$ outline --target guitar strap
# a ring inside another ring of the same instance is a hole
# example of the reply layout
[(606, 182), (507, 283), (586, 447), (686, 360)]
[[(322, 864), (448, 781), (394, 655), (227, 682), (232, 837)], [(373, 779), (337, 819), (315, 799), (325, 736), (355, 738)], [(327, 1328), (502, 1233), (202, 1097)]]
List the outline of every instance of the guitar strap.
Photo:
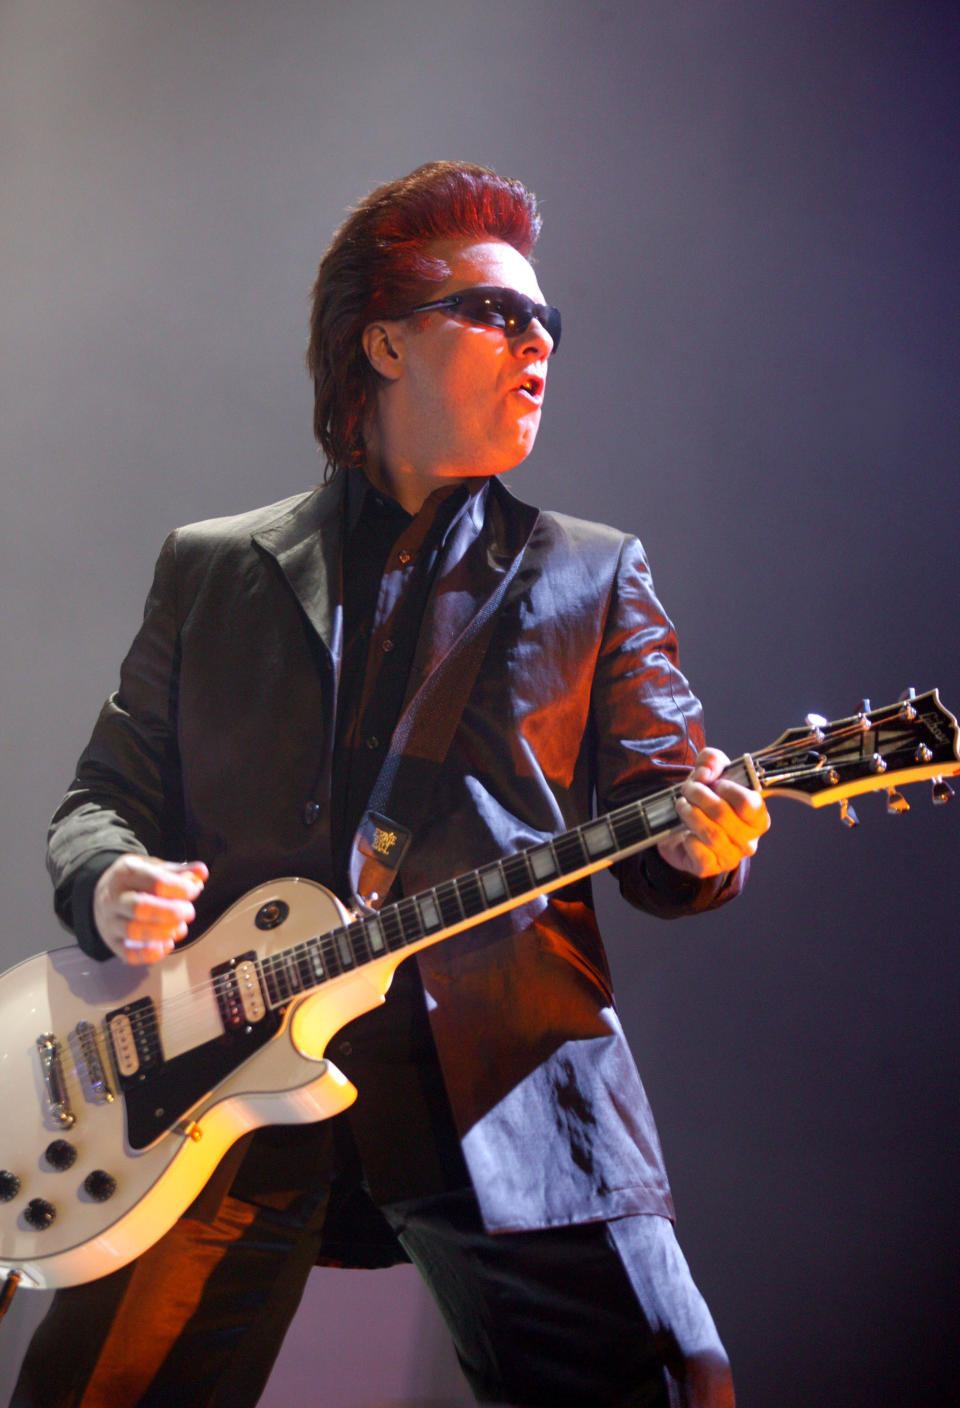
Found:
[[(367, 913), (381, 908), (395, 880), (410, 841), (428, 811), (439, 773), (493, 634), (498, 611), (517, 572), (525, 551), (518, 551), (494, 591), (437, 668), (429, 676), (397, 724), (352, 847), (348, 874), (357, 911)], [(529, 540), (535, 517), (525, 533)]]

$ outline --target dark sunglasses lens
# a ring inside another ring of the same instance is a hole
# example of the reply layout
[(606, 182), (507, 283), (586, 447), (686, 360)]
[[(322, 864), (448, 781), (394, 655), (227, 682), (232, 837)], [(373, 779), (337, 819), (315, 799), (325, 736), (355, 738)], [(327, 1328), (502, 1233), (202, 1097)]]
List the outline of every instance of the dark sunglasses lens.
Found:
[(560, 335), (560, 315), (558, 310), (547, 305), (539, 305), (521, 293), (511, 290), (476, 289), (463, 292), (460, 307), (463, 315), (474, 321), (503, 330), (509, 336), (524, 332), (535, 317), (541, 322), (550, 336), (556, 351)]
[(537, 315), (551, 338), (553, 344), (552, 351), (556, 352), (559, 345), (561, 334), (561, 317), (559, 309), (544, 304)]

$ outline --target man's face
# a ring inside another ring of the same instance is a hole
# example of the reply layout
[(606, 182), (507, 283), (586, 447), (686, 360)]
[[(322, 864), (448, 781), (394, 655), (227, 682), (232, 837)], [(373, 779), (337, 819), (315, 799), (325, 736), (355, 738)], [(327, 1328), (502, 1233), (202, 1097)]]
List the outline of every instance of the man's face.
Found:
[[(539, 425), (551, 340), (536, 318), (525, 331), (508, 337), (505, 331), (465, 320), (449, 310), (436, 310), (399, 323), (403, 341), (403, 373), (393, 388), (402, 456), (421, 473), (437, 479), (497, 475), (519, 464), (532, 449)], [(510, 245), (496, 240), (478, 242), (460, 239), (435, 242), (430, 251), (450, 266), (450, 276), (427, 296), (431, 302), (463, 289), (483, 284), (514, 289), (541, 303), (545, 301), (530, 263)]]

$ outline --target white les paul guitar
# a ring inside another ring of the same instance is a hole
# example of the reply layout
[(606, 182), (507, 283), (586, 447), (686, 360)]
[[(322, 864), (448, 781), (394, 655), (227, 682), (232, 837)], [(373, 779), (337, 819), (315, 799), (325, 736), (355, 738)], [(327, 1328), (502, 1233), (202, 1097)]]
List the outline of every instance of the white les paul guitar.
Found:
[[(74, 945), (27, 960), (0, 978), (0, 1270), (17, 1272), (23, 1285), (59, 1287), (94, 1279), (125, 1264), (155, 1242), (195, 1198), (228, 1147), (247, 1131), (265, 1124), (309, 1122), (330, 1116), (351, 1104), (356, 1090), (322, 1053), (342, 1025), (381, 1002), (397, 965), (410, 953), (646, 848), (679, 828), (672, 787), (439, 886), (386, 905), (376, 915), (357, 920), (327, 890), (307, 880), (285, 879), (259, 887), (234, 904), (209, 931), (161, 963), (144, 968), (90, 960)], [(960, 773), (957, 722), (933, 692), (830, 723), (813, 716), (770, 746), (731, 763), (729, 775), (769, 796), (786, 794), (817, 807), (836, 801), (852, 825), (851, 796), (886, 788), (891, 811), (907, 810), (899, 785), (932, 778), (935, 801), (951, 795), (944, 777)]]

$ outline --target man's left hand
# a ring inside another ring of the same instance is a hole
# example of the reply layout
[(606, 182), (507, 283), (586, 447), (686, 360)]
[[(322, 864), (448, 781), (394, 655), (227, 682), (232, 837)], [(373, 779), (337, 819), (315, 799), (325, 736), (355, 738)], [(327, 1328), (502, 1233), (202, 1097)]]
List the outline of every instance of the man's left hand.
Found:
[(658, 843), (659, 854), (674, 868), (705, 878), (736, 869), (742, 859), (755, 854), (760, 836), (769, 829), (770, 819), (764, 802), (760, 794), (720, 775), (730, 762), (722, 751), (706, 747), (699, 754), (690, 775), (682, 785), (675, 807), (684, 830)]

